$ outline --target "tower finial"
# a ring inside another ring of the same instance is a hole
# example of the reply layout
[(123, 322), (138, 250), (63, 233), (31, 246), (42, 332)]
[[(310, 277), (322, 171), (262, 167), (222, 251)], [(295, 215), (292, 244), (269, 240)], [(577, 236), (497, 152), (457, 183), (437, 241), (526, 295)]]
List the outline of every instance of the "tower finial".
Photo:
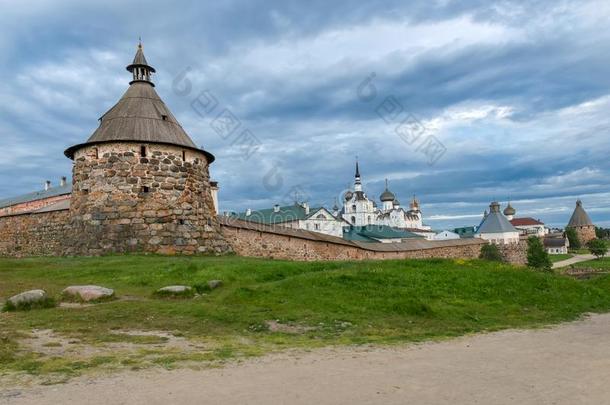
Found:
[(385, 182), (385, 189), (388, 190), (388, 180), (386, 177)]
[(152, 73), (155, 73), (155, 69), (151, 66), (147, 62), (143, 52), (143, 48), (141, 40), (141, 37), (139, 37), (139, 42), (137, 48), (136, 54), (132, 63), (128, 67), (127, 65), (127, 70), (133, 74), (133, 80), (129, 83), (132, 84), (135, 82), (145, 82), (151, 84), (153, 87), (154, 85), (151, 80)]
[(362, 190), (361, 179), (359, 168), (359, 164), (357, 158), (356, 159), (356, 169), (355, 176), (354, 191), (359, 192), (363, 191)]

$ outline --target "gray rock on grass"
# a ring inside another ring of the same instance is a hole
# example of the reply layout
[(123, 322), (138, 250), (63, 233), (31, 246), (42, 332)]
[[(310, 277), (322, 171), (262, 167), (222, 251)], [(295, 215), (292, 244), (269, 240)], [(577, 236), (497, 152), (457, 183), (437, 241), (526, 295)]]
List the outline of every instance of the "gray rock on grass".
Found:
[(191, 291), (193, 289), (189, 286), (179, 285), (172, 285), (174, 286), (169, 286), (163, 287), (158, 290), (159, 293), (178, 294), (183, 294)]
[(99, 300), (112, 298), (114, 295), (114, 290), (112, 289), (94, 285), (84, 285), (80, 286), (70, 286), (66, 288), (62, 291), (62, 295), (82, 300), (83, 302), (87, 302)]
[(222, 280), (209, 280), (207, 284), (210, 290), (213, 290), (223, 285), (223, 284)]
[(38, 289), (26, 291), (11, 297), (6, 302), (17, 308), (25, 306), (32, 306), (47, 301), (49, 298), (45, 290)]

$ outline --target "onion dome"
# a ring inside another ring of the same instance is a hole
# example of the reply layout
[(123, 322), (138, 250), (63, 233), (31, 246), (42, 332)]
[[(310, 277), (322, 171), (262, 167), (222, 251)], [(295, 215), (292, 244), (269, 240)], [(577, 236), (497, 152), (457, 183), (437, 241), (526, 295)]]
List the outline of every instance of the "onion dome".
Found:
[(397, 198), (393, 200), (393, 206), (397, 207), (400, 206), (400, 202)]
[(395, 196), (388, 188), (388, 181), (386, 178), (385, 183), (385, 188), (384, 192), (380, 195), (380, 200), (383, 202), (390, 201), (394, 201), (396, 197)]
[(419, 201), (417, 199), (415, 195), (414, 195), (409, 205), (410, 205), (410, 209), (413, 211), (419, 211), (420, 207), (419, 205)]
[(516, 210), (511, 206), (510, 201), (507, 206), (504, 210), (503, 212), (505, 216), (513, 216), (516, 214)]

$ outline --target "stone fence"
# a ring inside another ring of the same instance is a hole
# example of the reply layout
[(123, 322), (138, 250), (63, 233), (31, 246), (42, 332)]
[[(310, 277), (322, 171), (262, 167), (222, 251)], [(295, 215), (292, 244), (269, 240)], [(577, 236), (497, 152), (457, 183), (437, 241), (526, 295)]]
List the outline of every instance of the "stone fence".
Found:
[[(236, 254), (243, 256), (302, 261), (349, 260), (418, 259), (436, 258), (463, 259), (477, 258), (485, 241), (477, 238), (467, 239), (436, 241), (414, 239), (399, 243), (370, 243), (346, 240), (336, 237), (308, 231), (253, 223), (225, 217), (218, 217), (222, 234)], [(65, 205), (62, 209), (0, 217), (0, 256), (14, 257), (33, 256), (60, 256), (70, 252), (69, 245), (78, 237), (70, 224), (70, 212)], [(500, 246), (501, 252), (508, 261), (515, 264), (525, 264), (526, 241), (523, 240), (518, 244)]]
[(437, 258), (478, 258), (481, 248), (486, 242), (480, 239), (469, 239), (434, 241), (415, 239), (399, 243), (372, 243), (349, 241), (340, 238), (318, 233), (281, 227), (258, 224), (220, 216), (221, 229), (225, 238), (233, 248), (238, 255), (244, 256), (303, 261), (326, 260), (360, 260), (399, 259), (410, 258), (414, 259)]
[(0, 217), (0, 256), (16, 257), (33, 256), (59, 256), (63, 254), (65, 242), (71, 238), (71, 229), (69, 225), (69, 209), (53, 211), (45, 211), (34, 213), (19, 214), (8, 216)]

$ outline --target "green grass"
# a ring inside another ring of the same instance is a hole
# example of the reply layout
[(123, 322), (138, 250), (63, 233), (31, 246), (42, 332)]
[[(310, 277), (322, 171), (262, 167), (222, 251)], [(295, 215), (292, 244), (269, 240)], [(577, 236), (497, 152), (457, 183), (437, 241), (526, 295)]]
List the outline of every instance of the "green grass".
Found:
[(582, 268), (589, 268), (606, 270), (610, 270), (610, 257), (606, 257), (599, 259), (595, 259), (574, 264), (573, 267)]
[(549, 256), (551, 260), (551, 262), (555, 263), (556, 262), (566, 260), (571, 258), (575, 256), (572, 254), (550, 254)]
[[(602, 312), (610, 310), (610, 277), (606, 276), (584, 281), (485, 261), (411, 260), (352, 262), (317, 262), (305, 263), (231, 257), (166, 257), (133, 255), (96, 258), (0, 259), (0, 300), (25, 290), (42, 288), (56, 298), (67, 285), (96, 284), (115, 289), (117, 300), (81, 308), (54, 308), (23, 312), (0, 313), (0, 372), (22, 372), (41, 375), (57, 374), (74, 375), (89, 369), (156, 366), (173, 367), (186, 361), (209, 362), (255, 355), (286, 348), (305, 348), (336, 344), (391, 343), (412, 342), (515, 327), (532, 327), (574, 319), (585, 312)], [(52, 329), (59, 336), (97, 346), (113, 342), (150, 344), (137, 353), (87, 358), (41, 356), (18, 348), (20, 336), (28, 335), (33, 329)], [(171, 351), (150, 346), (163, 340), (130, 336), (116, 332), (122, 330), (162, 330), (204, 344), (207, 349), (196, 352)], [(203, 285), (213, 279), (223, 280), (223, 286), (197, 298), (174, 300), (152, 298), (152, 293), (161, 287), (169, 285)], [(301, 328), (299, 333), (273, 332), (267, 327), (269, 319)]]

